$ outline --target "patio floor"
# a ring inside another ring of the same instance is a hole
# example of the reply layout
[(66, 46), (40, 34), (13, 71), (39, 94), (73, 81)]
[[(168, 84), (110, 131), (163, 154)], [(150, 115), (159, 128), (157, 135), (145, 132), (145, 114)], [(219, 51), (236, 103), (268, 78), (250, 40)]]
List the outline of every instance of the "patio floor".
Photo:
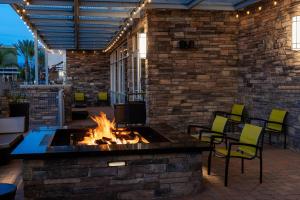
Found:
[[(232, 159), (230, 164), (229, 179), (229, 187), (223, 187), (224, 175), (224, 168), (225, 164), (224, 159), (218, 158), (213, 158), (212, 165), (212, 176), (207, 176), (207, 153), (204, 153), (203, 158), (203, 169), (205, 189), (201, 194), (191, 197), (184, 198), (184, 200), (221, 200), (219, 199), (228, 200), (241, 200), (239, 199), (248, 200), (300, 200), (300, 172), (299, 168), (300, 164), (300, 153), (295, 152), (267, 145), (265, 145), (264, 153), (263, 184), (259, 184), (259, 160), (245, 161), (245, 174), (240, 174), (240, 159)], [(16, 200), (23, 200), (23, 196), (21, 172), (22, 165), (20, 160), (13, 160), (9, 165), (0, 166), (0, 182), (14, 183), (18, 185), (18, 191)], [(112, 112), (107, 108), (88, 108), (95, 113), (102, 111), (107, 111), (110, 118), (112, 116)], [(70, 125), (74, 127), (91, 123), (87, 120), (72, 122)]]

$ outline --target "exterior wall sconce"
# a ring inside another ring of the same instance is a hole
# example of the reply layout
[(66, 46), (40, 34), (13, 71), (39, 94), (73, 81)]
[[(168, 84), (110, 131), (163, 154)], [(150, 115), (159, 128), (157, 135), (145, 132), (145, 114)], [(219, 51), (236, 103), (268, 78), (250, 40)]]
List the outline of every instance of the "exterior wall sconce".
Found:
[(141, 59), (146, 59), (147, 55), (147, 34), (145, 33), (138, 33), (138, 46), (139, 54)]

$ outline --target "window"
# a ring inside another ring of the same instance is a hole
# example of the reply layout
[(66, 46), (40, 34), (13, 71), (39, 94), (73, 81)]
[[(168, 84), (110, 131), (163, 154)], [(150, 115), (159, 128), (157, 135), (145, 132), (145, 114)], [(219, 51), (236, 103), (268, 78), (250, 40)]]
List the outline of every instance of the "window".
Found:
[(292, 18), (292, 49), (295, 50), (300, 50), (300, 16), (296, 16)]

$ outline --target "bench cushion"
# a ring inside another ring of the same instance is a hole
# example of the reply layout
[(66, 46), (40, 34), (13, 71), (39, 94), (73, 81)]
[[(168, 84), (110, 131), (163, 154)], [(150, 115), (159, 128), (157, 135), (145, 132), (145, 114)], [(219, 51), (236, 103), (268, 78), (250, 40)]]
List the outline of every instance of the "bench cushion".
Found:
[(0, 134), (5, 133), (3, 134), (12, 133), (21, 133), (25, 132), (25, 117), (9, 117), (7, 118), (0, 118)]
[(21, 140), (22, 142), (23, 136), (22, 134), (3, 134), (1, 135), (0, 136), (0, 149), (8, 149), (12, 148), (17, 145)]

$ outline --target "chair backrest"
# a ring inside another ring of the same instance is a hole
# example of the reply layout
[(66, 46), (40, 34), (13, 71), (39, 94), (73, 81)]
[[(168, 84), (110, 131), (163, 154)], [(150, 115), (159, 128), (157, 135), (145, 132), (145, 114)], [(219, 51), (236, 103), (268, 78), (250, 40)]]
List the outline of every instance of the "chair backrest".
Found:
[[(241, 117), (239, 117), (243, 115), (244, 109), (245, 106), (242, 104), (234, 104), (232, 107), (231, 114), (236, 114), (230, 117), (231, 120), (240, 122), (242, 118)], [(236, 115), (240, 115), (240, 116), (234, 116)]]
[[(240, 137), (240, 142), (243, 143), (255, 145), (258, 145), (260, 137), (261, 137), (262, 131), (263, 130), (262, 127), (250, 124), (245, 124)], [(240, 145), (239, 148), (241, 151), (252, 156), (256, 156), (257, 150), (257, 148), (243, 145)]]
[(229, 120), (225, 117), (217, 115), (214, 120), (212, 125), (211, 130), (216, 132), (223, 133), (226, 126), (227, 120)]
[[(273, 109), (269, 117), (269, 121), (275, 121), (273, 122), (283, 123), (285, 119), (287, 112), (287, 111), (279, 109)], [(281, 124), (269, 123), (267, 123), (266, 127), (274, 130), (281, 131), (282, 131), (282, 127), (283, 128)]]
[(74, 97), (75, 101), (84, 101), (85, 100), (85, 96), (84, 93), (80, 92), (75, 92)]
[(11, 133), (24, 133), (25, 131), (25, 117), (9, 117), (7, 118), (0, 118), (0, 134), (2, 133), (6, 134)]
[(98, 100), (103, 101), (107, 101), (108, 99), (108, 93), (106, 92), (99, 92), (98, 95)]

